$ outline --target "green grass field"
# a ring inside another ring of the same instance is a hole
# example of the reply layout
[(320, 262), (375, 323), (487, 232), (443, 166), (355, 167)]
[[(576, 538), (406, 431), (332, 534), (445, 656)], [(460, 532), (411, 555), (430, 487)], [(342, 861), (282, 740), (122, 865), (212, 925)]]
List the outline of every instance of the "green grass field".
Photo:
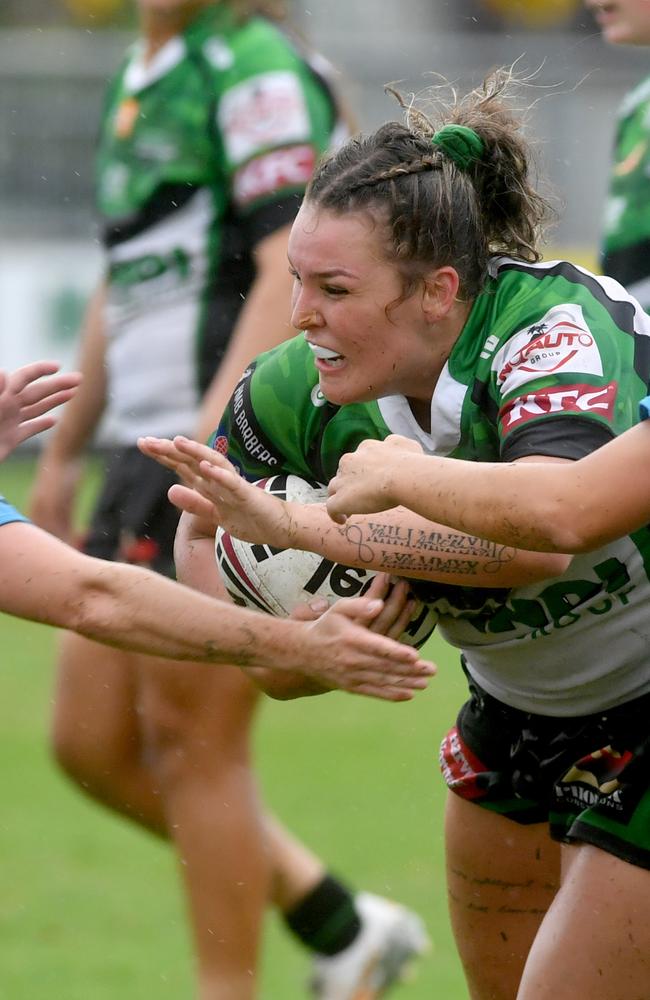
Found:
[[(0, 615), (3, 666), (0, 703), (0, 852), (4, 862), (0, 898), (0, 1000), (179, 1000), (193, 996), (190, 946), (173, 855), (163, 844), (89, 802), (59, 775), (48, 759), (46, 737), (51, 701), (56, 632)], [(341, 694), (286, 703), (266, 702), (256, 734), (258, 767), (266, 797), (278, 815), (339, 873), (357, 886), (404, 901), (423, 914), (434, 942), (434, 952), (423, 961), (415, 980), (390, 994), (398, 1000), (467, 1000), (448, 925), (445, 900), (441, 822), (444, 793), (436, 762), (438, 742), (464, 695), (456, 654), (435, 639), (427, 649), (440, 668), (428, 691), (407, 705), (390, 705)], [(291, 1000), (305, 996), (308, 955), (292, 941), (274, 916), (268, 917), (260, 1000)], [(16, 460), (2, 466), (2, 492), (19, 507), (24, 502), (32, 467), (30, 461)]]

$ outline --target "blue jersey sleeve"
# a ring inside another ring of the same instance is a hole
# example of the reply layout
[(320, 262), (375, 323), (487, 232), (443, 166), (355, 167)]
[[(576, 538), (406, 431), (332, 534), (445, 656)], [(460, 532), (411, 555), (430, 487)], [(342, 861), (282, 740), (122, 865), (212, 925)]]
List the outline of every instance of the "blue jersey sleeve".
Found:
[(16, 510), (12, 505), (8, 503), (4, 497), (0, 496), (0, 526), (8, 523), (17, 522), (28, 522), (28, 519)]

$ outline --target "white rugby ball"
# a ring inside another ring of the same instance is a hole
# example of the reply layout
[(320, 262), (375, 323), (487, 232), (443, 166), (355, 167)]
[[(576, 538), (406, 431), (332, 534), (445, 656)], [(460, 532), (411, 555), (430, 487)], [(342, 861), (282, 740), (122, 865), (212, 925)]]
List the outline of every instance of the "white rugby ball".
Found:
[[(215, 540), (215, 555), (220, 574), (228, 593), (236, 604), (265, 612), (278, 617), (286, 617), (298, 604), (305, 603), (317, 596), (325, 597), (331, 604), (342, 597), (354, 597), (365, 593), (375, 575), (375, 571), (341, 565), (312, 552), (274, 547), (270, 544), (255, 544), (239, 540), (219, 527)], [(295, 475), (278, 475), (256, 482), (257, 486), (283, 499), (307, 504), (323, 502), (328, 494), (326, 488), (320, 484), (309, 482)], [(419, 647), (432, 634), (438, 619), (437, 612), (419, 601), (409, 627), (400, 639), (407, 644)]]

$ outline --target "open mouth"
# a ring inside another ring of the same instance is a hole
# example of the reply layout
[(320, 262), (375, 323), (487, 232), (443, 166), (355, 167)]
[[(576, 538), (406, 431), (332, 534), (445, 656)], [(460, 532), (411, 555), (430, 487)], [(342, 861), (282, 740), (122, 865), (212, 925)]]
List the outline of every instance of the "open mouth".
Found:
[(336, 352), (327, 348), (311, 343), (308, 344), (316, 360), (324, 363), (328, 366), (336, 367), (344, 362), (344, 357)]

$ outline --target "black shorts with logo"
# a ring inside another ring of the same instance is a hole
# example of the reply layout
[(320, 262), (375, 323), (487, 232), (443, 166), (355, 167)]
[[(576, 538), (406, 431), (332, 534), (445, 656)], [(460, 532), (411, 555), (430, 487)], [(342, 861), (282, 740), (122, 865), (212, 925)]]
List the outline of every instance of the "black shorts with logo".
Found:
[(87, 534), (82, 543), (82, 550), (89, 555), (108, 560), (126, 562), (145, 566), (167, 576), (174, 577), (173, 544), (180, 513), (167, 499), (167, 490), (178, 480), (174, 474), (134, 448), (125, 448), (114, 452), (109, 458), (103, 487), (96, 505)]
[(460, 709), (456, 723), (443, 740), (440, 751), (441, 770), (451, 792), (522, 824), (548, 822), (551, 836), (558, 841), (590, 843), (639, 867), (650, 869), (650, 694), (591, 716), (556, 718), (528, 713), (509, 707), (489, 695), (468, 675), (470, 698)]

